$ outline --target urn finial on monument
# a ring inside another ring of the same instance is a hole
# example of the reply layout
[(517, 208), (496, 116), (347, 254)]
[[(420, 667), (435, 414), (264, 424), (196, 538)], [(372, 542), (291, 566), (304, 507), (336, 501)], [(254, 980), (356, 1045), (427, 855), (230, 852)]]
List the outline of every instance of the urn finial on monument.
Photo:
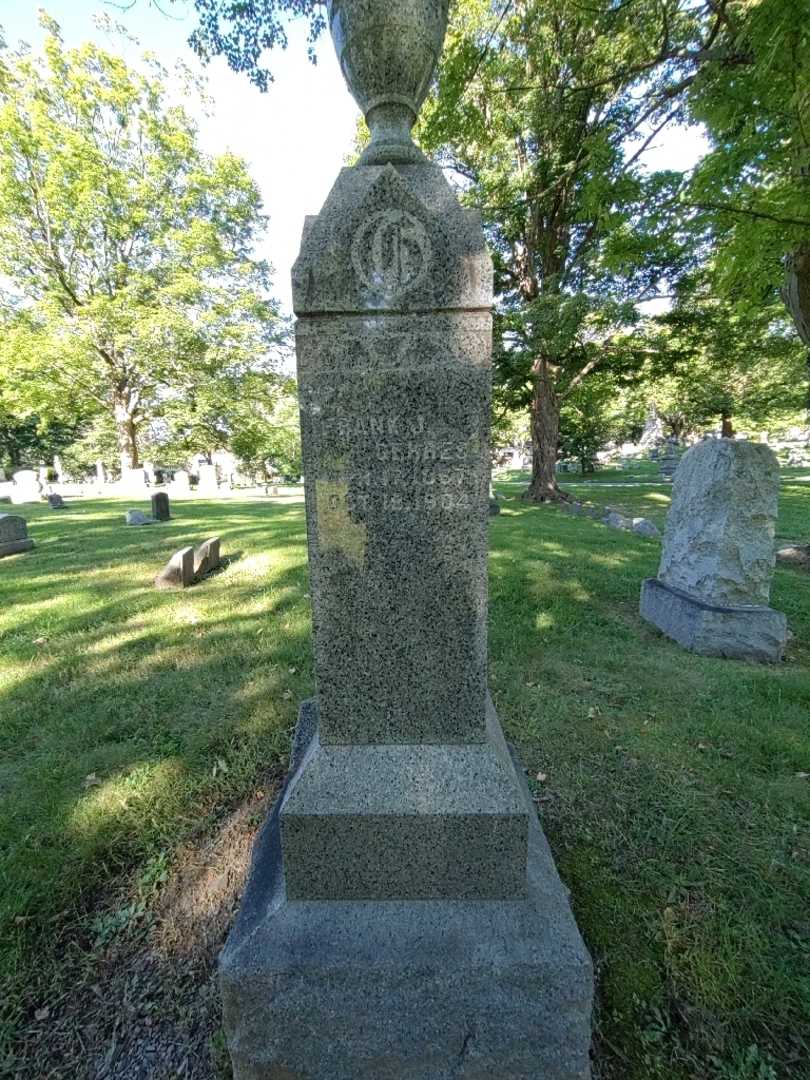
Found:
[(447, 25), (449, 0), (353, 0), (329, 0), (327, 5), (330, 30), (344, 77), (353, 96), (363, 112), (371, 134), (371, 141), (359, 160), (360, 165), (419, 163), (427, 160), (412, 142), (411, 131), (426, 96), (441, 52)]

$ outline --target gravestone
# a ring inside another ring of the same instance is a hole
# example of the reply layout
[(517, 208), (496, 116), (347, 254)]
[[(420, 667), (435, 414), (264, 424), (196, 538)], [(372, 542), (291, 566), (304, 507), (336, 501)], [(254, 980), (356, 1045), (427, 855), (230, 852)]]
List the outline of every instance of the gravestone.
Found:
[(66, 505), (61, 495), (55, 493), (51, 493), (46, 497), (50, 508), (58, 510), (66, 508)]
[(218, 494), (217, 466), (212, 464), (203, 464), (199, 466), (199, 475), (197, 493), (202, 496), (212, 496)]
[(634, 517), (632, 520), (632, 531), (638, 535), (651, 539), (656, 539), (660, 538), (660, 531), (656, 525), (648, 519), (641, 517)]
[[(357, 166), (342, 170), (318, 218), (307, 219), (293, 281), (317, 695), (301, 706), (288, 783), (258, 841), (239, 914), (220, 960), (220, 979), (235, 1080), (444, 1080), (470, 1078), (585, 1080), (588, 1076), (592, 971), (520, 769), (509, 752), (487, 690), (487, 544), (492, 274), (478, 215), (461, 209), (440, 169), (419, 154), (408, 136), (444, 35), (447, 0), (392, 5), (386, 0), (332, 3), (331, 32), (353, 82), (359, 64), (371, 84), (367, 114), (373, 137)], [(409, 76), (393, 97), (388, 79)]]
[(0, 557), (21, 553), (30, 550), (34, 547), (34, 541), (28, 537), (26, 520), (20, 516), (12, 514), (0, 514)]
[(658, 413), (655, 403), (651, 403), (648, 407), (647, 413), (643, 430), (638, 443), (639, 447), (645, 449), (652, 448), (658, 445), (663, 438), (663, 423)]
[(152, 517), (157, 521), (161, 522), (171, 520), (169, 495), (165, 492), (156, 492), (151, 497), (151, 501)]
[(155, 523), (155, 519), (138, 509), (129, 509), (125, 515), (125, 520), (127, 525), (147, 525)]
[(189, 473), (184, 470), (176, 470), (169, 487), (171, 497), (181, 497), (189, 494), (191, 489)]
[(672, 481), (678, 466), (679, 460), (679, 445), (677, 439), (671, 437), (666, 440), (659, 459), (659, 467), (661, 478), (667, 481)]
[(34, 502), (40, 502), (42, 495), (42, 486), (36, 470), (20, 470), (13, 475), (14, 486), (11, 493), (11, 502), (17, 505)]
[(658, 576), (643, 581), (640, 615), (687, 649), (705, 655), (772, 661), (781, 660), (787, 636), (786, 617), (769, 607), (770, 584), (775, 562), (774, 539), (779, 483), (778, 460), (765, 444), (722, 439), (699, 442), (682, 457), (674, 483)]
[(193, 573), (196, 580), (219, 568), (221, 564), (220, 549), (220, 537), (215, 537), (205, 540), (194, 552)]
[(155, 580), (155, 587), (160, 588), (187, 588), (194, 582), (194, 547), (187, 547), (175, 553)]

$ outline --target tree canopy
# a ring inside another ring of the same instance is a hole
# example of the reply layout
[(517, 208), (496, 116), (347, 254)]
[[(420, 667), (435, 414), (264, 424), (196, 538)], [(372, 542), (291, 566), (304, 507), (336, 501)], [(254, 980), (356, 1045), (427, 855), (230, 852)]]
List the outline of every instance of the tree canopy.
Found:
[(274, 381), (283, 327), (269, 292), (269, 267), (251, 254), (264, 226), (259, 192), (243, 161), (228, 153), (212, 158), (199, 149), (194, 125), (183, 109), (170, 104), (159, 72), (141, 73), (92, 43), (66, 50), (56, 23), (45, 18), (44, 58), (5, 51), (0, 57), (0, 272), (12, 284), (0, 307), (0, 402), (17, 416), (35, 413), (47, 421), (102, 410), (114, 418), (122, 461), (131, 467), (139, 463), (139, 439), (146, 425), (171, 411), (193, 427), (218, 392), (248, 374)]

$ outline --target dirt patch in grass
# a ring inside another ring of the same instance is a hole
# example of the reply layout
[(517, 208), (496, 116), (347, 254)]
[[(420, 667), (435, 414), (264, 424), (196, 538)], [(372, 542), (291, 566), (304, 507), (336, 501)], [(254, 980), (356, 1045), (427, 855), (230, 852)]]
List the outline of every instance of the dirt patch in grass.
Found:
[[(248, 869), (253, 840), (280, 786), (277, 773), (225, 818), (214, 833), (183, 846), (166, 869), (157, 871), (149, 899), (143, 901), (143, 876), (100, 904), (86, 924), (94, 928), (73, 963), (62, 967), (50, 1000), (31, 1002), (31, 1020), (23, 1031), (15, 1068), (10, 1073), (17, 1080), (80, 1080), (159, 1080), (182, 1077), (186, 1080), (223, 1080), (231, 1074), (221, 1029), (220, 1007), (216, 979), (216, 961), (235, 914)], [(97, 942), (108, 934), (113, 936), (102, 945)]]

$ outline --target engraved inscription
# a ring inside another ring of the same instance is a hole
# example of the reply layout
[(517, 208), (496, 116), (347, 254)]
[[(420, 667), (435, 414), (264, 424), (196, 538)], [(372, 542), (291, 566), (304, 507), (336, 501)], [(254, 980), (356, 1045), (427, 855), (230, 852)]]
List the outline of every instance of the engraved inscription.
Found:
[(352, 243), (351, 256), (355, 272), (362, 283), (373, 291), (388, 297), (394, 297), (415, 288), (424, 279), (431, 256), (431, 245), (424, 226), (409, 212), (398, 209), (386, 209), (372, 215), (358, 230)]
[(317, 415), (317, 423), (332, 452), (322, 454), (321, 461), (331, 460), (344, 481), (341, 503), (351, 515), (362, 515), (372, 506), (387, 511), (404, 512), (480, 510), (488, 489), (485, 471), (482, 467), (482, 444), (480, 438), (470, 435), (440, 439), (429, 430), (423, 415), (404, 417), (395, 414), (379, 417), (332, 413)]

